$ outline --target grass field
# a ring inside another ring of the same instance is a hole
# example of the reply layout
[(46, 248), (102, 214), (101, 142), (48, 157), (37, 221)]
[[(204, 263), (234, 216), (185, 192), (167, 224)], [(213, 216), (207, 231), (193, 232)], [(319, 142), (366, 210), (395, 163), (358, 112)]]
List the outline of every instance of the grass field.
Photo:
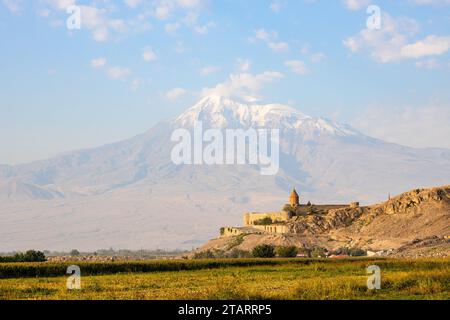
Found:
[[(376, 259), (325, 260), (282, 259), (249, 259), (239, 260), (156, 261), (133, 263), (87, 263), (79, 264), (82, 274), (82, 289), (69, 291), (66, 287), (67, 276), (64, 272), (69, 264), (31, 263), (0, 264), (0, 299), (189, 299), (218, 299), (222, 300), (247, 299), (432, 299), (450, 299), (450, 259), (396, 260)], [(373, 291), (367, 289), (367, 279), (366, 268), (370, 265), (378, 265), (381, 269), (382, 281), (381, 290)]]

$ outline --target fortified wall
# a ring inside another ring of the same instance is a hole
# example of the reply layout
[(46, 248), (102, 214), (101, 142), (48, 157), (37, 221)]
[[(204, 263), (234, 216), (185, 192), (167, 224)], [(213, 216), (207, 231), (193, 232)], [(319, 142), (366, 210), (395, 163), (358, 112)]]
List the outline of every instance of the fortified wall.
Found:
[(348, 205), (322, 205), (316, 206), (309, 203), (305, 205), (300, 205), (299, 196), (295, 189), (294, 189), (290, 196), (289, 202), (281, 212), (271, 212), (259, 213), (257, 212), (245, 213), (243, 217), (243, 223), (244, 227), (225, 227), (221, 228), (221, 237), (225, 237), (238, 236), (242, 234), (260, 234), (264, 233), (279, 234), (286, 234), (290, 232), (287, 224), (294, 216), (299, 215), (303, 216), (315, 214), (326, 214), (331, 210), (352, 207), (352, 208), (359, 207), (359, 203), (355, 202)]

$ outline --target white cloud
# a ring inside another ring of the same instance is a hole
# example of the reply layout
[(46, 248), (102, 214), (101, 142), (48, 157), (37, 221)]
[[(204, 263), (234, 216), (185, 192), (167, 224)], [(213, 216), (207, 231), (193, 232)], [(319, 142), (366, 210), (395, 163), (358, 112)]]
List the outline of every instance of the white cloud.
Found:
[(208, 66), (206, 67), (205, 67), (200, 70), (200, 74), (204, 76), (208, 76), (209, 75), (217, 72), (221, 70), (221, 68), (217, 66)]
[[(127, 20), (113, 17), (113, 15), (118, 12), (115, 7), (106, 1), (95, 1), (88, 5), (79, 5), (81, 12), (81, 30), (88, 30), (91, 34), (93, 39), (98, 42), (105, 42), (114, 37), (125, 35), (132, 29), (135, 31), (149, 30), (150, 26), (145, 16), (140, 14), (138, 18), (131, 18)], [(76, 0), (41, 0), (49, 6), (43, 9), (47, 11), (50, 9), (58, 12), (63, 15), (65, 20), (67, 18), (66, 13), (67, 8), (76, 4)], [(50, 12), (45, 16), (50, 18)], [(60, 24), (58, 24), (65, 27), (65, 24)]]
[(438, 36), (431, 35), (422, 40), (418, 41), (415, 43), (403, 46), (401, 50), (401, 56), (408, 58), (423, 58), (421, 57), (440, 55), (446, 53), (450, 48), (450, 37), (446, 37)]
[(354, 11), (360, 10), (367, 7), (371, 4), (371, 1), (369, 0), (343, 0), (344, 4), (345, 5), (347, 9)]
[(108, 75), (110, 78), (115, 80), (124, 78), (128, 77), (131, 73), (131, 71), (129, 68), (119, 67), (110, 67), (108, 70)]
[(382, 18), (382, 30), (374, 30), (364, 29), (355, 36), (347, 38), (343, 44), (353, 53), (364, 51), (369, 52), (373, 59), (379, 62), (384, 63), (399, 61), (407, 59), (416, 59), (441, 55), (450, 50), (450, 37), (430, 35), (421, 40), (414, 41), (414, 37), (417, 33), (419, 29), (419, 25), (415, 20), (406, 18), (394, 18), (384, 11)]
[(162, 20), (168, 19), (171, 13), (171, 7), (163, 2), (162, 3), (154, 8), (153, 14), (157, 19)]
[(204, 25), (200, 25), (194, 26), (194, 31), (198, 34), (203, 35), (208, 33), (211, 28), (215, 26), (215, 23), (213, 22), (208, 22), (208, 23)]
[(172, 22), (174, 23), (169, 23), (165, 24), (164, 28), (167, 33), (175, 33), (180, 27), (181, 26), (180, 23), (176, 22)]
[[(172, 20), (165, 25), (166, 32), (172, 33), (179, 29), (182, 25), (186, 25), (194, 32), (201, 35), (208, 33), (217, 23), (211, 21), (203, 23), (199, 22), (199, 17), (204, 5), (205, 0), (123, 0), (124, 5), (133, 9), (139, 8), (138, 14), (133, 16), (124, 17), (120, 16), (121, 12), (118, 6), (115, 2), (108, 0), (96, 0), (90, 1), (85, 5), (81, 5), (75, 0), (40, 0), (44, 5), (41, 11), (50, 9), (58, 12), (64, 21), (66, 18), (66, 10), (70, 5), (78, 4), (81, 10), (81, 29), (89, 31), (95, 41), (102, 42), (118, 39), (122, 37), (151, 29), (150, 19), (154, 17), (160, 20)], [(9, 4), (17, 3), (24, 0), (0, 0)], [(50, 13), (45, 15), (50, 18)], [(64, 25), (60, 22), (58, 25)]]
[(254, 31), (254, 37), (249, 38), (249, 41), (252, 42), (261, 41), (265, 42), (270, 49), (275, 52), (285, 52), (290, 50), (290, 45), (286, 42), (281, 41), (277, 41), (278, 37), (278, 33), (274, 31), (268, 31), (263, 28), (261, 28)]
[(22, 0), (2, 0), (2, 2), (7, 9), (11, 12), (14, 13), (18, 13), (20, 10), (21, 12), (22, 4)]
[(142, 84), (142, 80), (138, 78), (135, 78), (131, 83), (131, 90), (133, 91), (137, 91)]
[[(109, 78), (116, 80), (125, 79), (132, 75), (131, 69), (125, 67), (115, 66), (109, 66), (106, 59), (102, 57), (94, 59), (91, 60), (91, 67), (95, 69), (102, 70), (106, 73)], [(137, 88), (141, 85), (141, 80), (135, 78), (131, 83), (131, 87), (134, 92)]]
[(309, 43), (307, 43), (302, 46), (301, 53), (303, 55), (308, 56), (309, 59), (314, 63), (319, 63), (326, 59), (326, 55), (324, 53), (320, 52), (311, 52), (311, 47)]
[(243, 59), (239, 58), (237, 61), (237, 68), (239, 72), (244, 73), (249, 71), (251, 67), (251, 61), (247, 59)]
[(435, 147), (450, 148), (450, 140), (443, 137), (450, 137), (450, 106), (429, 106), (421, 108), (414, 108), (410, 107), (398, 108), (374, 107), (367, 109), (361, 117), (352, 122), (352, 126), (369, 135), (386, 141), (414, 147)]
[(143, 53), (142, 56), (143, 59), (148, 62), (156, 60), (158, 58), (156, 53), (155, 53), (153, 49), (149, 48), (145, 48)]
[(410, 0), (410, 2), (420, 5), (450, 5), (450, 0)]
[(139, 6), (142, 2), (142, 0), (124, 0), (124, 1), (127, 6), (131, 8), (135, 8)]
[(309, 72), (308, 71), (304, 62), (297, 60), (292, 60), (284, 62), (286, 67), (287, 67), (293, 72), (300, 75), (305, 75)]
[(435, 69), (439, 67), (439, 64), (436, 59), (428, 59), (424, 60), (418, 61), (415, 63), (416, 67), (426, 69)]
[(268, 41), (274, 39), (275, 39), (279, 36), (278, 35), (275, 31), (267, 31), (263, 28), (262, 28), (255, 31), (255, 37), (257, 40)]
[(104, 67), (107, 63), (107, 60), (104, 58), (99, 58), (91, 60), (91, 66), (94, 68), (100, 68)]
[(203, 0), (161, 0), (157, 1), (154, 1), (150, 4), (153, 6), (152, 13), (154, 17), (160, 20), (166, 20), (172, 16), (176, 11), (181, 9), (188, 10), (196, 10), (200, 9), (203, 4)]
[(288, 43), (284, 42), (272, 42), (268, 43), (269, 48), (273, 50), (275, 52), (284, 52), (289, 51), (290, 47)]
[(228, 80), (219, 84), (212, 88), (204, 88), (202, 92), (202, 96), (213, 95), (218, 95), (231, 98), (241, 99), (245, 101), (256, 101), (262, 99), (259, 95), (260, 91), (263, 87), (265, 85), (283, 77), (283, 74), (273, 71), (268, 71), (255, 75), (248, 73), (231, 74)]
[(320, 52), (315, 53), (311, 54), (310, 58), (313, 63), (318, 63), (323, 61), (327, 58), (326, 55)]
[(175, 88), (171, 90), (170, 90), (165, 94), (165, 98), (170, 101), (174, 101), (176, 100), (187, 93), (187, 90), (186, 90), (182, 88)]
[(76, 4), (76, 1), (74, 0), (45, 0), (45, 2), (46, 2), (59, 10), (65, 11), (67, 8), (71, 6)]
[(272, 1), (270, 5), (270, 10), (276, 13), (282, 12), (281, 11), (286, 5), (286, 3), (285, 2), (277, 1)]
[(40, 17), (46, 18), (50, 17), (51, 11), (47, 9), (41, 9), (43, 10), (38, 10), (37, 13)]

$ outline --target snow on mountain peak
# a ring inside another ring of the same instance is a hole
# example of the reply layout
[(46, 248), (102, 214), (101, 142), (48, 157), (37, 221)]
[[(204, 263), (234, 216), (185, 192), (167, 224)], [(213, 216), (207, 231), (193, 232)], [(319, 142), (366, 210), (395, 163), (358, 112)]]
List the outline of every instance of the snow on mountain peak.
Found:
[(191, 128), (196, 121), (200, 121), (207, 127), (222, 129), (231, 128), (244, 128), (257, 127), (285, 129), (293, 129), (301, 132), (308, 136), (316, 136), (322, 134), (327, 134), (343, 136), (354, 135), (358, 133), (346, 126), (335, 123), (331, 121), (320, 118), (314, 118), (304, 114), (296, 109), (286, 105), (280, 104), (244, 104), (219, 95), (210, 95), (203, 98), (176, 119), (175, 123), (183, 127)]

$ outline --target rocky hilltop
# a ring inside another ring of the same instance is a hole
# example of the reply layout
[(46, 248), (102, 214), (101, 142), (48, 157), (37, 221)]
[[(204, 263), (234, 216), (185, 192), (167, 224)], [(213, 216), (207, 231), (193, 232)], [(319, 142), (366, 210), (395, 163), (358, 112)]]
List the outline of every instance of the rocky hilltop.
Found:
[(322, 247), (330, 251), (343, 247), (352, 248), (360, 248), (370, 252), (377, 252), (381, 255), (391, 255), (403, 257), (436, 256), (450, 256), (450, 186), (443, 186), (430, 189), (419, 189), (404, 193), (383, 203), (369, 206), (351, 206), (303, 216), (295, 216), (286, 223), (286, 234), (271, 234), (267, 232), (242, 234), (232, 237), (222, 237), (210, 241), (198, 250), (201, 251), (212, 250), (229, 251), (235, 249), (247, 251), (260, 244), (271, 244), (275, 246), (295, 246), (302, 248)]

